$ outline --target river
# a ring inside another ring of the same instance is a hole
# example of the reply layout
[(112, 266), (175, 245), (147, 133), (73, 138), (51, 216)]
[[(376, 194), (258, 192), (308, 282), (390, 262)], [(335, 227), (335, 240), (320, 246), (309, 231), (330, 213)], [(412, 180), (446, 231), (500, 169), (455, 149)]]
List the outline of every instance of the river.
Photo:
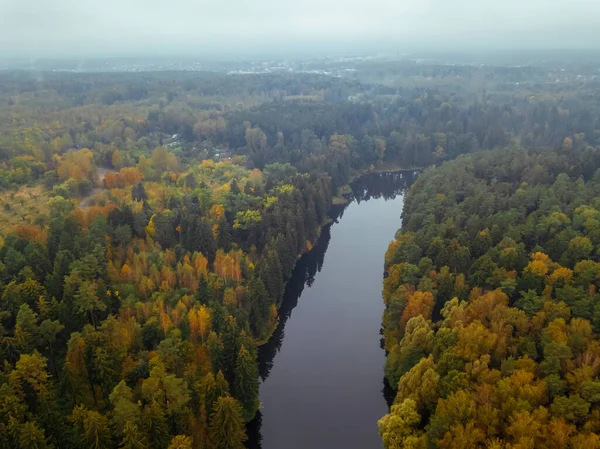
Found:
[(352, 200), (348, 205), (331, 208), (333, 222), (324, 228), (315, 247), (300, 259), (287, 286), (280, 312), (280, 323), (271, 339), (259, 349), (260, 393), (262, 409), (248, 428), (249, 438), (248, 447), (254, 449), (377, 449), (382, 447), (376, 421), (388, 411), (389, 394), (383, 380), (384, 351), (381, 345), (381, 319), (384, 308), (381, 296), (384, 253), (399, 227), (403, 203), (403, 189), (414, 180), (413, 172), (366, 175), (352, 184)]

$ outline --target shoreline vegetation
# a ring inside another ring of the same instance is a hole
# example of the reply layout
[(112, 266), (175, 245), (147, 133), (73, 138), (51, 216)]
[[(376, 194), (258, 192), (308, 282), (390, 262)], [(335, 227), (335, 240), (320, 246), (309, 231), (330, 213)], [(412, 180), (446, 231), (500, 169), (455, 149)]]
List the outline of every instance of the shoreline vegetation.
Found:
[(592, 149), (581, 151), (534, 151), (501, 149), (462, 156), (422, 174), (405, 197), (402, 227), (386, 252), (383, 296), (386, 307), (383, 318), (385, 347), (388, 352), (384, 376), (397, 393), (389, 414), (378, 421), (385, 448), (524, 447), (598, 447), (600, 440), (599, 402), (595, 392), (600, 390), (599, 295), (600, 201), (600, 153)]

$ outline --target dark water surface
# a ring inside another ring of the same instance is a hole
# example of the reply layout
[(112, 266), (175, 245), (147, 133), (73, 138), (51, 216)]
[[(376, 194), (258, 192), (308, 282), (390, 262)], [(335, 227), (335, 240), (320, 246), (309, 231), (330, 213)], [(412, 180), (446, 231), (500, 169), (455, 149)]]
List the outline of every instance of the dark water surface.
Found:
[(384, 394), (383, 369), (385, 355), (380, 342), (381, 319), (384, 308), (381, 296), (384, 254), (400, 223), (403, 201), (402, 191), (413, 179), (412, 173), (367, 175), (353, 185), (353, 200), (347, 207), (333, 208), (334, 223), (324, 228), (319, 241), (312, 250), (300, 259), (288, 284), (280, 311), (281, 321), (272, 339), (259, 350), (259, 366), (261, 378), (260, 397), (263, 408), (254, 422), (249, 425), (249, 447), (267, 449), (377, 449), (382, 447), (376, 421), (387, 412), (388, 408)]

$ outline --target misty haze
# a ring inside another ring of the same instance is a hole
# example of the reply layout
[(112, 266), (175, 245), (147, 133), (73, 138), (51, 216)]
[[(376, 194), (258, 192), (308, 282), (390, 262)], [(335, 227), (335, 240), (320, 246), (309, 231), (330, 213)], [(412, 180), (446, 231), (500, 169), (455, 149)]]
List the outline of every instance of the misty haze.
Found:
[(0, 55), (15, 57), (88, 57), (168, 55), (323, 54), (330, 52), (386, 52), (542, 49), (597, 49), (600, 25), (600, 3), (593, 0), (526, 0), (485, 1), (463, 0), (450, 2), (445, 0), (403, 1), (376, 0), (322, 1), (229, 0), (224, 2), (183, 0), (164, 1), (120, 0), (93, 1), (89, 0), (0, 0)]

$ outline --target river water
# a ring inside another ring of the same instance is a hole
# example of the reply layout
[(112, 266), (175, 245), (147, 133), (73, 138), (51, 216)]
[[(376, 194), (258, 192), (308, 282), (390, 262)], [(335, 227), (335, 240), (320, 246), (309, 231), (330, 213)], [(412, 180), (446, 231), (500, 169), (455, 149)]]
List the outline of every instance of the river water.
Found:
[(259, 449), (378, 449), (382, 447), (376, 421), (388, 411), (389, 389), (384, 385), (383, 372), (385, 353), (381, 346), (381, 319), (384, 308), (381, 296), (384, 254), (400, 223), (404, 190), (414, 178), (412, 173), (368, 174), (353, 184), (352, 203), (332, 209), (333, 223), (325, 227), (315, 247), (300, 259), (287, 286), (280, 312), (281, 321), (272, 338), (259, 351), (259, 369), (262, 382), (260, 388), (261, 411), (248, 428), (249, 437), (248, 448)]

